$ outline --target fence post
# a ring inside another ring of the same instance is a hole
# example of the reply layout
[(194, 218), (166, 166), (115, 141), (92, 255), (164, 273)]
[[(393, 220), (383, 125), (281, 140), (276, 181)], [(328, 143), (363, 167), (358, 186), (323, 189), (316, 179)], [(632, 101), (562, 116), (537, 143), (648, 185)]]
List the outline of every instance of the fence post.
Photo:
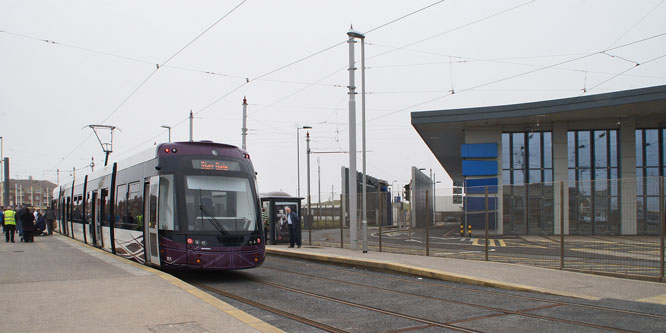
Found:
[(488, 261), (488, 247), (489, 243), (488, 238), (488, 227), (489, 229), (488, 220), (488, 185), (486, 185), (485, 188), (485, 237), (484, 235), (485, 243), (485, 261)]
[(381, 186), (378, 185), (378, 190), (377, 194), (378, 198), (378, 208), (376, 213), (377, 221), (379, 228), (379, 252), (383, 251), (382, 250), (382, 222), (383, 222), (381, 214), (382, 208), (382, 197)]
[(664, 224), (664, 177), (659, 177), (659, 223), (661, 228), (659, 228), (659, 281), (664, 283)]
[(343, 244), (344, 226), (345, 219), (344, 204), (344, 196), (342, 193), (340, 196), (340, 230), (341, 234), (340, 242), (341, 248), (344, 248)]
[(425, 196), (426, 214), (426, 256), (429, 256), (429, 229), (430, 221), (431, 215), (430, 217), (429, 202), (429, 190), (426, 190)]
[(561, 181), (560, 184), (560, 270), (564, 269), (564, 213), (564, 181)]

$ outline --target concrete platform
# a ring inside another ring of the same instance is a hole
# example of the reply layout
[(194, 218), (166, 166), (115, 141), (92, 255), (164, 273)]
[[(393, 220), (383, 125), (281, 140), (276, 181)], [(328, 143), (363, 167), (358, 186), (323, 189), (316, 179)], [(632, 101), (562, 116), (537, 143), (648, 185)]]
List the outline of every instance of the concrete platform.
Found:
[(311, 246), (304, 246), (300, 248), (289, 248), (285, 245), (270, 245), (267, 249), (268, 255), (277, 255), (388, 270), (448, 281), (487, 286), (505, 289), (537, 292), (593, 300), (607, 298), (661, 304), (666, 305), (666, 283), (651, 282), (610, 277), (514, 264), (411, 255), (382, 252), (372, 252), (364, 253), (347, 249)]
[(62, 236), (35, 237), (34, 243), (15, 243), (6, 243), (3, 236), (0, 246), (0, 332), (228, 332), (280, 332), (280, 330), (180, 280), (162, 272), (121, 258)]

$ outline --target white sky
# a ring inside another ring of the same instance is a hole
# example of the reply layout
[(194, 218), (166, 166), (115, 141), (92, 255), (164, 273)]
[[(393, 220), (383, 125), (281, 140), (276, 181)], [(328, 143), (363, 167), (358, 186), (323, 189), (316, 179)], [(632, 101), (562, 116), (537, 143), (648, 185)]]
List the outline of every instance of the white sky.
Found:
[[(3, 138), (5, 157), (10, 157), (11, 177), (56, 180), (56, 168), (62, 170), (60, 182), (71, 181), (70, 171), (74, 166), (83, 173), (92, 156), (99, 167), (104, 163), (102, 149), (86, 125), (102, 123), (117, 126), (111, 159), (121, 159), (167, 139), (167, 131), (159, 126), (171, 125), (173, 141), (188, 139), (188, 112), (195, 111), (194, 139), (241, 145), (242, 99), (248, 97), (248, 148), (258, 172), (261, 192), (280, 190), (296, 195), (296, 127), (310, 124), (313, 151), (348, 151), (348, 43), (344, 43), (351, 24), (366, 35), (366, 81), (368, 174), (402, 185), (409, 180), (411, 166), (433, 169), (443, 188), (452, 186), (449, 178), (410, 124), (410, 111), (509, 104), (578, 96), (586, 89), (591, 94), (666, 84), (666, 35), (607, 51), (606, 55), (599, 52), (666, 33), (666, 5), (663, 0), (615, 0), (514, 1), (446, 0), (388, 25), (382, 26), (437, 1), (292, 1), (248, 0), (173, 58), (167, 60), (243, 1), (105, 1), (75, 0), (44, 1), (0, 0), (0, 134)], [(340, 167), (349, 163), (347, 154), (319, 154), (312, 157), (313, 201), (317, 201), (317, 157), (321, 162), (322, 198), (340, 191)], [(305, 132), (301, 130), (301, 196), (306, 194)], [(275, 72), (279, 68), (337, 44), (334, 48)], [(360, 95), (358, 99), (356, 119), (360, 122)], [(360, 151), (361, 131), (359, 124), (357, 146)], [(132, 96), (132, 92), (154, 72)], [(355, 52), (360, 60), (360, 43)], [(360, 70), (356, 81), (360, 91)]]

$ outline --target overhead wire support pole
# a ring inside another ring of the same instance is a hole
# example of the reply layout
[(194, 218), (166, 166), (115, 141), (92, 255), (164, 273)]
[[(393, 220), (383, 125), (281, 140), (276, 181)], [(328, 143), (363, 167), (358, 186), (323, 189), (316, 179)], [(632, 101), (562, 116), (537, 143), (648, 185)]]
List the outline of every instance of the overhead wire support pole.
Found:
[(307, 158), (307, 196), (308, 214), (307, 219), (308, 217), (308, 233), (309, 245), (312, 245), (312, 223), (311, 190), (310, 164), (310, 157), (311, 153), (310, 148), (310, 137), (309, 130), (306, 134), (306, 142), (307, 148), (306, 146)]
[(366, 133), (365, 92), (365, 63), (364, 44), (365, 36), (362, 34), (361, 41), (361, 93), (362, 115), (362, 167), (363, 171), (362, 204), (362, 214), (363, 222), (362, 220), (363, 238), (363, 253), (367, 253), (368, 249), (367, 244), (367, 187), (366, 160)]
[(357, 200), (357, 177), (356, 154), (356, 123), (355, 78), (354, 55), (354, 38), (360, 34), (351, 29), (347, 34), (349, 38), (348, 40), (349, 46), (349, 94), (349, 173), (349, 179), (348, 183), (349, 193), (349, 207), (350, 229), (350, 248), (356, 251), (358, 240), (357, 233), (358, 223)]

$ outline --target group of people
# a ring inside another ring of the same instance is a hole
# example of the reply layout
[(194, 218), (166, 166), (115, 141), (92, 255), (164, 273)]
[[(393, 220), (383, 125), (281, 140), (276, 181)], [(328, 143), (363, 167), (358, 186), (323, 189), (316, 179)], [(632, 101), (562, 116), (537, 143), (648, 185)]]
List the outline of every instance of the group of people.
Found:
[(47, 235), (52, 235), (52, 221), (49, 221), (48, 214), (44, 212), (40, 212), (29, 207), (25, 206), (16, 211), (8, 207), (7, 210), (2, 206), (0, 218), (5, 236), (6, 242), (15, 242), (14, 237), (16, 230), (18, 232), (21, 242), (32, 243), (35, 235), (42, 235), (47, 230)]

